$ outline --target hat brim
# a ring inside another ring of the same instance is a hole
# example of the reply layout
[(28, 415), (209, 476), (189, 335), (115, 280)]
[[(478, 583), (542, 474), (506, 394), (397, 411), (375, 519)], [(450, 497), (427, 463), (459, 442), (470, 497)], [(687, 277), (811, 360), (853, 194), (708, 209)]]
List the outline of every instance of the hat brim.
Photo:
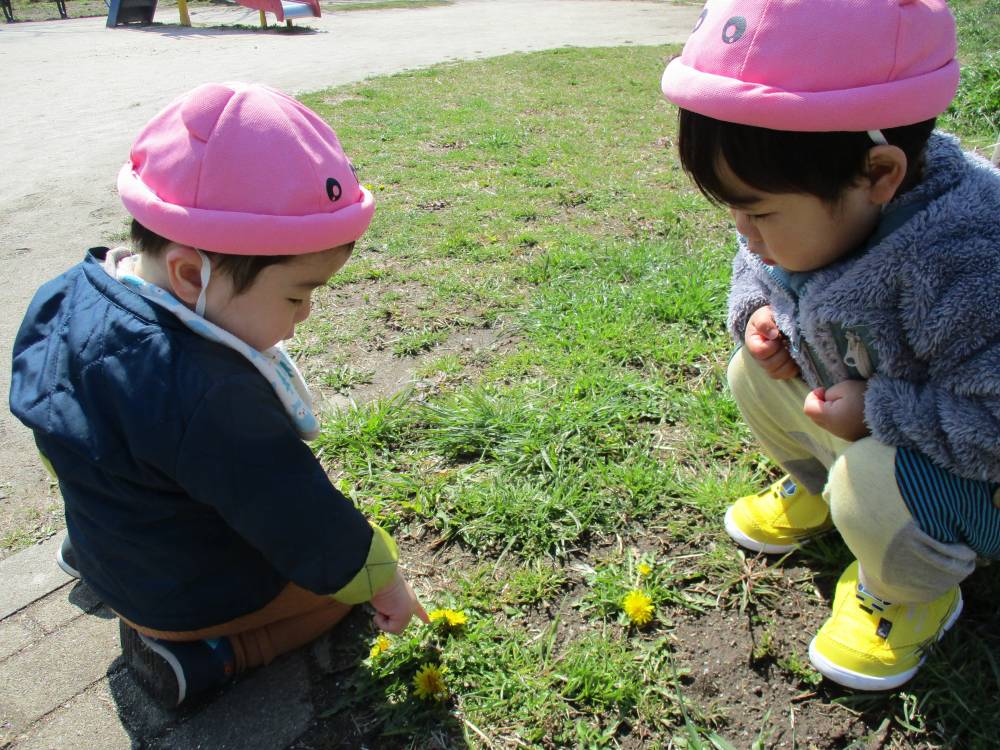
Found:
[(661, 86), (664, 96), (679, 107), (720, 120), (778, 130), (806, 132), (861, 131), (897, 127), (931, 119), (947, 109), (957, 89), (960, 67), (955, 59), (937, 70), (910, 78), (846, 90), (822, 91), (790, 91), (704, 72), (688, 66), (678, 56), (668, 64), (662, 77)]
[(218, 253), (246, 255), (294, 255), (318, 252), (353, 242), (360, 238), (368, 228), (374, 213), (374, 199), (370, 191), (359, 185), (360, 195), (358, 201), (335, 211), (298, 216), (255, 214), (194, 208), (171, 204), (162, 200), (143, 183), (133, 169), (131, 162), (126, 162), (118, 174), (117, 187), (122, 201), (129, 213), (149, 230), (176, 243)]

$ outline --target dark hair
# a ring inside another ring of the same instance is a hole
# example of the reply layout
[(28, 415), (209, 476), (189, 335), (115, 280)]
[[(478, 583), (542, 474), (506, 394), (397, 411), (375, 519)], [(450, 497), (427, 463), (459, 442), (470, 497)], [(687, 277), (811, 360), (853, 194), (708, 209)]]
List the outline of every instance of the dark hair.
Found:
[[(297, 256), (289, 255), (273, 255), (249, 256), (218, 253), (202, 250), (209, 258), (213, 268), (230, 277), (233, 283), (233, 294), (240, 294), (249, 288), (263, 269), (269, 266), (288, 261)], [(133, 246), (138, 252), (153, 257), (158, 257), (171, 241), (151, 231), (133, 218), (131, 223), (130, 234)]]
[[(719, 174), (720, 157), (742, 181), (759, 190), (770, 193), (807, 193), (829, 203), (837, 202), (845, 190), (867, 174), (866, 154), (875, 145), (866, 132), (811, 132), (781, 131), (723, 121), (680, 108), (679, 114), (678, 150), (683, 167), (704, 195), (713, 201), (728, 204), (739, 203), (738, 197), (727, 193)], [(888, 143), (902, 149), (907, 158), (907, 172), (898, 192), (903, 192), (920, 181), (923, 165), (923, 151), (936, 122), (936, 117), (916, 124), (881, 130)]]

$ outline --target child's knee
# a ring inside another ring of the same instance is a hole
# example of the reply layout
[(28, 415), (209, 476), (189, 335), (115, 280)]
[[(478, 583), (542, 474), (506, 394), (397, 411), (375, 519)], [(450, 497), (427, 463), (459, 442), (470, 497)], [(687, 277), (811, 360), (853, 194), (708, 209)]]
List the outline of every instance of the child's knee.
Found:
[(850, 546), (852, 537), (878, 537), (898, 529), (887, 529), (886, 525), (899, 526), (910, 518), (898, 496), (894, 476), (894, 448), (869, 437), (854, 442), (843, 451), (830, 468), (825, 495), (830, 506), (833, 523)]
[(896, 479), (896, 449), (871, 438), (865, 438), (850, 445), (835, 462), (830, 470), (826, 493), (835, 527), (860, 563), (868, 585), (873, 585), (880, 595), (895, 601), (929, 601), (960, 581), (973, 570), (976, 554), (964, 545), (943, 543), (935, 540), (919, 528), (902, 498)]

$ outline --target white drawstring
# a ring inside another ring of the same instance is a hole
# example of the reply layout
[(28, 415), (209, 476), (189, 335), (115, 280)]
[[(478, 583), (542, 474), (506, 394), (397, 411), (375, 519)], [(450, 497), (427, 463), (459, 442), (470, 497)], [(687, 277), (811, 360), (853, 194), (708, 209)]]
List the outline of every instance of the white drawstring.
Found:
[(195, 309), (196, 314), (203, 317), (205, 312), (207, 287), (211, 276), (211, 264), (207, 256), (201, 250), (195, 249), (202, 261), (200, 272), (201, 282), (201, 288), (196, 302)]
[(889, 145), (887, 140), (881, 131), (882, 130), (868, 130), (867, 133), (871, 140), (877, 145)]

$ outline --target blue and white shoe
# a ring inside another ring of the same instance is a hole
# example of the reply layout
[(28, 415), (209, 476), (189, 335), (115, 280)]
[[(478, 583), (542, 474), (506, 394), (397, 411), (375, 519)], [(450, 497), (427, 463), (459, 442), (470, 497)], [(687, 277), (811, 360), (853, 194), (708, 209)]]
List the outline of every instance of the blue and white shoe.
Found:
[(171, 709), (222, 686), (233, 678), (235, 673), (235, 657), (228, 638), (184, 642), (170, 641), (149, 637), (120, 621), (120, 638), (125, 661), (137, 680), (156, 701), (165, 708)]
[(65, 573), (73, 578), (82, 580), (82, 576), (79, 571), (76, 554), (71, 542), (70, 537), (66, 534), (56, 555), (56, 560), (57, 564)]

